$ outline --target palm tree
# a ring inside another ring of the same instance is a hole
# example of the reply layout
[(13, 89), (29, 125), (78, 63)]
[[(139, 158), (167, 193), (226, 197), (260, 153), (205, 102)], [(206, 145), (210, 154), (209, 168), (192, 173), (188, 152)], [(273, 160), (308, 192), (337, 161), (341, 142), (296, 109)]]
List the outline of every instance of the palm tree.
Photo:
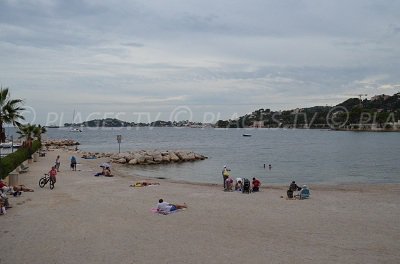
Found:
[(20, 135), (19, 137), (20, 139), (23, 138), (26, 140), (24, 141), (29, 141), (33, 140), (34, 134), (34, 130), (36, 129), (36, 125), (32, 125), (28, 123), (29, 124), (24, 125), (20, 125), (19, 127), (19, 131), (16, 132)]
[(28, 123), (28, 124), (19, 126), (19, 131), (16, 132), (21, 135), (18, 137), (21, 138), (19, 139), (24, 138), (27, 143), (35, 138), (41, 141), (41, 135), (46, 132), (47, 132), (46, 128), (41, 126), (42, 125), (32, 125)]
[(18, 121), (19, 119), (24, 120), (24, 118), (21, 114), (21, 112), (25, 109), (20, 106), (23, 102), (21, 99), (10, 99), (9, 89), (7, 88), (0, 87), (0, 143), (4, 142), (6, 137), (5, 136), (4, 128), (3, 127), (3, 123), (6, 124), (12, 124), (19, 127), (21, 125)]
[(34, 137), (36, 137), (39, 141), (40, 143), (41, 141), (41, 135), (47, 132), (46, 128), (44, 127), (42, 127), (39, 123), (39, 125), (35, 127), (33, 133)]
[(19, 131), (16, 132), (21, 135), (19, 137), (20, 139), (25, 137), (25, 141), (23, 143), (23, 147), (28, 149), (28, 153), (29, 153), (28, 159), (31, 159), (32, 157), (32, 142), (34, 138), (41, 134), (41, 127), (35, 126), (37, 125), (32, 125), (28, 123), (28, 124), (19, 126)]

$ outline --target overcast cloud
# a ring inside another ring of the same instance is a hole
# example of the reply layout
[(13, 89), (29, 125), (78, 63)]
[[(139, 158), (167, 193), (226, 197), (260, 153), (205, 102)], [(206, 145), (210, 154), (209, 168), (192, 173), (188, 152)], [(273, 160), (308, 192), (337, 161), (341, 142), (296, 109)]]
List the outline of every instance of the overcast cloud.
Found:
[[(400, 91), (400, 1), (369, 1), (365, 0), (333, 1), (278, 0), (274, 1), (256, 0), (243, 1), (227, 0), (216, 1), (166, 0), (139, 1), (125, 0), (100, 1), (0, 0), (0, 82), (3, 87), (9, 87), (13, 97), (23, 98), (36, 112), (36, 123), (45, 123), (49, 112), (65, 113), (62, 122), (70, 122), (75, 108), (85, 120), (90, 113), (99, 112), (98, 118), (105, 114), (125, 112), (119, 118), (129, 121), (137, 121), (137, 113), (149, 113), (146, 121), (191, 118), (196, 121), (216, 121), (247, 113), (259, 108), (277, 110), (318, 105), (335, 105), (347, 98), (362, 93), (371, 96), (378, 94), (392, 94)], [(190, 109), (192, 115), (176, 115), (181, 109)], [(214, 117), (204, 120), (204, 112), (212, 112)]]

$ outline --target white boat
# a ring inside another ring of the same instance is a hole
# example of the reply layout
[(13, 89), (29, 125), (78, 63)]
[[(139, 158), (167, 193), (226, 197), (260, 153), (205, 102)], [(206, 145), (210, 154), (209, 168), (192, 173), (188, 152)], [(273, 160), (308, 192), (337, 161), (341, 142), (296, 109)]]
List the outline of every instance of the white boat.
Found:
[(21, 144), (10, 142), (3, 142), (5, 143), (0, 143), (0, 148), (17, 148), (21, 147)]
[(81, 132), (83, 131), (79, 128), (75, 126), (75, 109), (74, 109), (72, 121), (72, 129), (71, 127), (70, 132)]

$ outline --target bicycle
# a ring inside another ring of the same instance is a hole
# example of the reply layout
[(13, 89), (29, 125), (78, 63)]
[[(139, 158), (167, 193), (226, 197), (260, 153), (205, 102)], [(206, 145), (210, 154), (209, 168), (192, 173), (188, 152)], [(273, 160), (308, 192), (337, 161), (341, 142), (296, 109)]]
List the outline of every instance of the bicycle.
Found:
[(39, 185), (42, 189), (49, 181), (50, 189), (54, 189), (55, 182), (54, 182), (52, 177), (48, 176), (50, 175), (46, 173), (45, 172), (44, 177), (40, 178), (39, 183)]

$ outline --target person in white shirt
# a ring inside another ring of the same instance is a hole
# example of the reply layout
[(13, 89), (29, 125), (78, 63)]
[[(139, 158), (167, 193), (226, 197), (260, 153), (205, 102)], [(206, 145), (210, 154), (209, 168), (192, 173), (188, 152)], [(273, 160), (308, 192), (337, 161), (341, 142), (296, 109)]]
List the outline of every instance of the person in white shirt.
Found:
[(161, 213), (169, 213), (173, 211), (175, 211), (179, 209), (187, 208), (187, 206), (185, 202), (183, 205), (175, 204), (171, 204), (163, 201), (163, 199), (159, 199), (159, 203), (157, 205), (157, 211)]

